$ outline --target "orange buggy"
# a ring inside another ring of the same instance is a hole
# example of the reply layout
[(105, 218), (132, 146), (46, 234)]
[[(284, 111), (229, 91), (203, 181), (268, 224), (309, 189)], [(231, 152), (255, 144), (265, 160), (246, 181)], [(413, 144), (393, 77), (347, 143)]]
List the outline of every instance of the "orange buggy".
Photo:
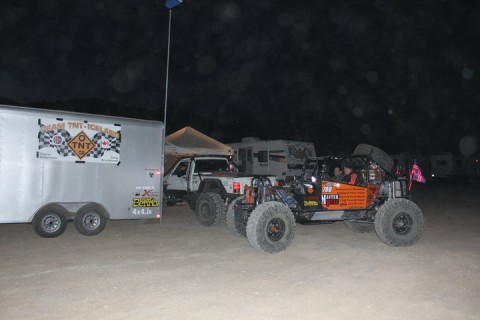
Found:
[[(398, 177), (392, 173), (393, 161), (389, 155), (374, 146), (360, 144), (351, 156), (343, 158), (329, 156), (306, 159), (301, 177), (299, 177), (290, 185), (278, 187), (272, 185), (268, 179), (263, 177), (253, 178), (251, 185), (245, 188), (245, 194), (232, 201), (227, 210), (227, 224), (230, 231), (237, 236), (246, 236), (252, 247), (262, 252), (275, 253), (286, 249), (294, 237), (295, 231), (295, 223), (329, 223), (342, 220), (348, 228), (357, 232), (375, 232), (384, 243), (391, 246), (410, 246), (422, 236), (424, 219), (421, 209), (410, 200), (407, 177)], [(355, 184), (351, 184), (352, 179), (333, 176), (334, 167), (340, 168), (347, 167), (346, 162), (351, 169), (344, 172), (353, 171), (356, 175)]]

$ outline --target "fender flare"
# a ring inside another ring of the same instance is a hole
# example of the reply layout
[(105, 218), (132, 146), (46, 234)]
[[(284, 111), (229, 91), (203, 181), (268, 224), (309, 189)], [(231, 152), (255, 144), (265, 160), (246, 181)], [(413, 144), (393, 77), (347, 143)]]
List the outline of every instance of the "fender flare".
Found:
[(199, 186), (198, 191), (200, 193), (208, 192), (212, 192), (220, 194), (225, 194), (227, 193), (221, 181), (217, 179), (208, 178), (202, 180)]

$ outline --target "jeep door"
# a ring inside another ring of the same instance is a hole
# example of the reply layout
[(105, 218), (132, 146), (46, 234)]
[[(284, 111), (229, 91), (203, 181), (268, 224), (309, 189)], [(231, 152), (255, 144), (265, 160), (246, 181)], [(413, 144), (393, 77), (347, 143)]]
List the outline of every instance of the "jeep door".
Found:
[(187, 191), (187, 187), (188, 181), (187, 176), (190, 161), (186, 158), (185, 160), (179, 161), (175, 166), (169, 175), (165, 177), (167, 188), (167, 190), (183, 191)]

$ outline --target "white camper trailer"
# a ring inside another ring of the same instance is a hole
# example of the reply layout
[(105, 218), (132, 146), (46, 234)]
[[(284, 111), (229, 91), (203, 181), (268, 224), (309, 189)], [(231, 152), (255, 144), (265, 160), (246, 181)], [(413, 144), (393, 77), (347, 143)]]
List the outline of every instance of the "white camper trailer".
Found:
[(453, 155), (450, 152), (445, 154), (431, 156), (431, 177), (435, 179), (454, 178), (458, 178), (474, 176), (476, 172), (476, 165), (474, 160), (468, 157), (463, 156)]
[(310, 142), (306, 142), (285, 140), (260, 140), (257, 138), (243, 138), (241, 143), (228, 143), (234, 150), (234, 160), (244, 173), (250, 175), (273, 175), (283, 182), (290, 182), (295, 176), (299, 176), (301, 171), (306, 157), (315, 157), (315, 151), (314, 144)]
[(160, 218), (162, 209), (164, 126), (161, 122), (67, 112), (15, 107), (0, 105), (0, 223), (33, 223), (36, 232), (43, 237), (54, 237), (64, 233), (68, 220), (73, 220), (77, 230), (84, 235), (95, 235), (103, 230), (107, 219), (127, 219)]

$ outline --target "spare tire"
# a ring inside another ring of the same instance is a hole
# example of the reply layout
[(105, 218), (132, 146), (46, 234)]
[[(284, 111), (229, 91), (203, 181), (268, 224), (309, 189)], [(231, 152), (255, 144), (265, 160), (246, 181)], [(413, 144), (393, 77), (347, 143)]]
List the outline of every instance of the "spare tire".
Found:
[(370, 156), (370, 158), (376, 162), (385, 170), (389, 172), (392, 172), (394, 162), (390, 155), (385, 152), (377, 147), (366, 144), (358, 144), (354, 151), (352, 155), (361, 155)]

